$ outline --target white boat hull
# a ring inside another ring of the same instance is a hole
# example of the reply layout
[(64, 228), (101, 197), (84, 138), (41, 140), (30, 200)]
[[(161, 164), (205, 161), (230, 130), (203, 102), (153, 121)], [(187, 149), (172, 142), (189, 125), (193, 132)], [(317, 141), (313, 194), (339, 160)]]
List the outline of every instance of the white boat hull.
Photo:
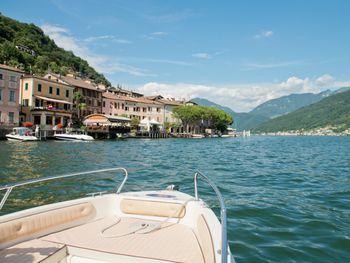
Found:
[(38, 141), (38, 138), (34, 136), (29, 136), (31, 135), (27, 136), (15, 135), (7, 134), (6, 136), (7, 140), (12, 141)]
[(54, 137), (55, 139), (69, 141), (92, 141), (95, 139), (91, 136), (82, 134), (55, 134)]

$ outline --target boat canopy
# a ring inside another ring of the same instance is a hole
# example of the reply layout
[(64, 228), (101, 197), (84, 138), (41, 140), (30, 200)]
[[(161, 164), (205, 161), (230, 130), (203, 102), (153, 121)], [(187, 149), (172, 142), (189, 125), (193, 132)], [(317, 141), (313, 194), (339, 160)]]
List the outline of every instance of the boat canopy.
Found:
[(109, 115), (101, 114), (93, 114), (86, 116), (84, 119), (83, 124), (87, 126), (96, 125), (101, 125), (108, 126), (116, 124), (126, 124), (131, 122), (131, 119), (126, 117)]

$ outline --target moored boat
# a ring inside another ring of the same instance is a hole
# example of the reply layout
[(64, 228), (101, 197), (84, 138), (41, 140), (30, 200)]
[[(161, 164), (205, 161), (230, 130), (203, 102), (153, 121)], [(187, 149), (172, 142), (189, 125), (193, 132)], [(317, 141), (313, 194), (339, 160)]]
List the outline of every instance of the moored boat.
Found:
[[(195, 192), (194, 196), (178, 191), (172, 186), (165, 190), (129, 192), (122, 193), (122, 189), (128, 178), (127, 170), (123, 168), (106, 169), (37, 179), (18, 183), (0, 188), (6, 191), (0, 203), (0, 210), (14, 188), (67, 177), (80, 176), (117, 171), (124, 173), (124, 178), (115, 193), (95, 193), (91, 196), (37, 207), (5, 215), (0, 217), (0, 262), (46, 262), (73, 263), (84, 262), (95, 263), (118, 262), (145, 262), (149, 263), (184, 262), (210, 263), (215, 262), (230, 263), (234, 262), (227, 241), (226, 210), (224, 201), (219, 190), (209, 178), (198, 172), (194, 174), (194, 183)], [(198, 177), (206, 180), (218, 197), (221, 208), (221, 223), (205, 202), (199, 198), (197, 184)]]
[(7, 140), (12, 141), (37, 141), (38, 139), (38, 138), (32, 135), (32, 131), (28, 128), (24, 127), (15, 127), (11, 133), (6, 135)]
[(93, 141), (94, 139), (93, 137), (85, 134), (81, 134), (67, 133), (64, 133), (60, 134), (54, 134), (54, 136), (53, 136), (55, 139), (69, 141)]
[(202, 134), (191, 134), (191, 138), (196, 138), (197, 139), (204, 138), (206, 137)]

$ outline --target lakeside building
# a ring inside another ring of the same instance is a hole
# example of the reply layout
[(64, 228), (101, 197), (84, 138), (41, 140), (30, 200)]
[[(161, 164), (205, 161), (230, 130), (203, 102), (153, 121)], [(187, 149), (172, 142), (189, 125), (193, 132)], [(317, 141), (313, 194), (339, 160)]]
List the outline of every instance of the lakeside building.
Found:
[[(174, 99), (166, 99), (159, 95), (157, 96), (140, 96), (134, 97), (121, 95), (116, 92), (112, 92), (108, 90), (103, 94), (103, 101), (102, 110), (103, 114), (106, 114), (114, 116), (125, 116), (131, 118), (137, 118), (141, 122), (145, 120), (153, 121), (155, 123), (159, 123), (162, 127), (166, 127), (169, 123), (178, 124), (180, 127), (181, 122), (173, 116), (172, 111), (175, 107), (185, 103), (182, 101), (178, 101)], [(172, 127), (170, 132), (175, 132)]]
[[(155, 95), (157, 96), (145, 96), (145, 98), (154, 101), (161, 103), (163, 106), (163, 121), (162, 123), (165, 128), (169, 127), (169, 132), (183, 132), (183, 128), (181, 128), (181, 121), (173, 116), (173, 109), (178, 106), (186, 104), (185, 101), (180, 101), (173, 98), (168, 99), (160, 95)], [(171, 124), (176, 124), (176, 128)]]
[(105, 90), (112, 93), (119, 95), (127, 97), (132, 97), (136, 98), (140, 97), (144, 97), (144, 95), (143, 94), (128, 90), (124, 89), (122, 89), (119, 85), (115, 88), (116, 87), (110, 87)]
[(20, 96), (21, 106), (21, 121), (29, 121), (36, 125), (40, 125), (41, 128), (46, 129), (50, 129), (54, 126), (60, 124), (67, 125), (68, 120), (72, 118), (73, 102), (73, 95), (74, 87), (58, 81), (31, 75), (23, 75), (21, 82), (21, 92)]
[(1, 64), (0, 65), (0, 125), (9, 126), (19, 125), (19, 116), (20, 108), (19, 104), (20, 90), (20, 79), (24, 72), (16, 68)]
[(125, 116), (129, 118), (136, 118), (140, 120), (140, 121), (146, 118), (155, 120), (160, 123), (164, 122), (163, 121), (163, 114), (162, 110), (163, 106), (160, 102), (153, 101), (148, 99), (144, 97), (129, 97), (120, 95), (107, 91), (103, 95), (103, 114), (107, 114), (115, 116)]
[[(102, 113), (102, 95), (106, 88), (103, 84), (98, 85), (94, 83), (88, 79), (82, 79), (70, 74), (66, 76), (57, 75), (57, 74), (50, 73), (45, 76), (45, 78), (57, 81), (58, 82), (66, 84), (74, 87), (74, 93), (78, 92), (82, 95), (81, 103), (85, 103), (85, 107), (81, 109), (81, 118), (89, 115), (94, 114)], [(78, 111), (73, 111), (73, 119), (77, 120), (79, 118), (74, 114)], [(75, 102), (72, 106), (76, 107)]]

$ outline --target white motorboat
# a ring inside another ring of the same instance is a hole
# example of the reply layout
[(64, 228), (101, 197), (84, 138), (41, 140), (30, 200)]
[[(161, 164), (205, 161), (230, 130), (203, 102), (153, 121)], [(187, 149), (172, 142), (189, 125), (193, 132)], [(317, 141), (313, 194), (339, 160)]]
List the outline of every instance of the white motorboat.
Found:
[(200, 139), (200, 138), (204, 138), (206, 137), (202, 134), (191, 134), (191, 138)]
[(93, 137), (85, 134), (68, 133), (64, 133), (58, 134), (60, 133), (55, 133), (54, 136), (55, 139), (69, 141), (93, 141), (94, 139)]
[[(194, 174), (195, 192), (194, 197), (176, 190), (172, 187), (157, 191), (121, 192), (128, 177), (127, 171), (123, 168), (112, 168), (101, 170), (42, 178), (18, 183), (0, 188), (6, 191), (0, 203), (0, 210), (14, 188), (40, 182), (75, 176), (83, 176), (114, 171), (123, 172), (125, 177), (115, 193), (95, 193), (88, 197), (41, 206), (1, 216), (0, 221), (0, 263), (13, 262), (98, 263), (114, 262), (137, 263), (141, 262), (148, 263), (188, 262), (193, 263), (234, 263), (227, 241), (226, 216), (226, 210), (223, 198), (217, 187), (205, 176), (198, 172)], [(215, 192), (219, 200), (221, 208), (221, 224), (214, 213), (198, 195), (197, 181), (199, 177), (204, 178)]]
[(221, 135), (222, 138), (236, 137), (236, 130), (232, 128), (227, 128), (224, 134)]
[(32, 131), (28, 128), (24, 127), (15, 127), (11, 133), (6, 135), (7, 140), (14, 141), (37, 141), (38, 139), (38, 138), (32, 135)]

